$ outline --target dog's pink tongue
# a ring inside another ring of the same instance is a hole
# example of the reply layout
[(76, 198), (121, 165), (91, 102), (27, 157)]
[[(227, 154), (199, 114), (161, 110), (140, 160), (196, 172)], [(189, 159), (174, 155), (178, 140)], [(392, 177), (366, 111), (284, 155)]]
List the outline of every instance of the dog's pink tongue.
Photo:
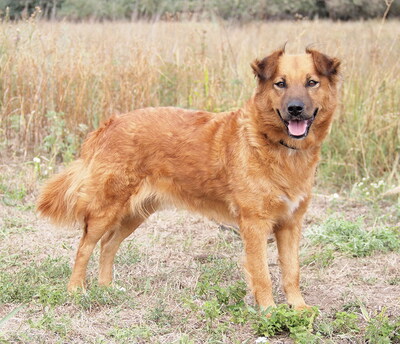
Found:
[(307, 122), (306, 120), (298, 121), (291, 120), (288, 125), (289, 133), (294, 136), (300, 136), (305, 134), (307, 127)]

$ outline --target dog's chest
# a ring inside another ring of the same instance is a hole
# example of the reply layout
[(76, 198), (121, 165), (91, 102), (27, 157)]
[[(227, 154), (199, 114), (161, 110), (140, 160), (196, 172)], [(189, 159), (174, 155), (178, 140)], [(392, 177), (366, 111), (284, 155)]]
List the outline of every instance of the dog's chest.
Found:
[(279, 198), (283, 203), (285, 206), (287, 210), (286, 216), (291, 216), (299, 207), (301, 202), (305, 199), (306, 195), (303, 193), (301, 194), (294, 196), (296, 197), (289, 198), (288, 196), (284, 195), (280, 195)]

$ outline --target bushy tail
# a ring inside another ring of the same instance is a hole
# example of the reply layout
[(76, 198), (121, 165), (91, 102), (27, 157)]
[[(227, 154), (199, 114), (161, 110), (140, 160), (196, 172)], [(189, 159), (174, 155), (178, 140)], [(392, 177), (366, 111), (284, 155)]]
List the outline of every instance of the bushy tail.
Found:
[(71, 164), (66, 170), (52, 177), (43, 187), (37, 201), (37, 210), (42, 216), (47, 217), (56, 225), (72, 225), (82, 221), (80, 214), (82, 214), (82, 203), (80, 200), (80, 191), (87, 176), (87, 169), (83, 160), (79, 159)]

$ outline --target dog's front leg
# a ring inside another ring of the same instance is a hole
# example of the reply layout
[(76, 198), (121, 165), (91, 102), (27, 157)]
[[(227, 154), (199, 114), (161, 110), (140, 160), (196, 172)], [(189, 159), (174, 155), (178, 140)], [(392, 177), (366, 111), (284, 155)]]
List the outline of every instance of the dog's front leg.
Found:
[(272, 293), (272, 285), (267, 260), (267, 239), (272, 230), (272, 224), (259, 219), (241, 219), (240, 228), (242, 239), (244, 243), (245, 257), (244, 266), (248, 281), (253, 292), (257, 303), (263, 310), (271, 306), (275, 306)]
[(281, 265), (283, 287), (288, 303), (297, 309), (302, 309), (310, 307), (305, 302), (301, 293), (299, 284), (300, 280), (299, 255), (299, 247), (301, 236), (301, 231), (302, 219), (308, 202), (304, 202), (298, 210), (292, 217), (285, 220), (275, 227), (275, 234), (278, 248), (280, 267)]

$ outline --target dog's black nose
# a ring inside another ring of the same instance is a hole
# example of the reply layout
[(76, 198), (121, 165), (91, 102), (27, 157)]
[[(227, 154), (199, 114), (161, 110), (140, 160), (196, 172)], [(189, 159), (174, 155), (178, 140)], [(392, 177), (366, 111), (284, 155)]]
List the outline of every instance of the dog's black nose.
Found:
[(304, 109), (304, 105), (305, 106), (303, 102), (298, 100), (294, 100), (290, 102), (289, 103), (287, 109), (290, 115), (294, 116), (298, 116), (301, 115)]

